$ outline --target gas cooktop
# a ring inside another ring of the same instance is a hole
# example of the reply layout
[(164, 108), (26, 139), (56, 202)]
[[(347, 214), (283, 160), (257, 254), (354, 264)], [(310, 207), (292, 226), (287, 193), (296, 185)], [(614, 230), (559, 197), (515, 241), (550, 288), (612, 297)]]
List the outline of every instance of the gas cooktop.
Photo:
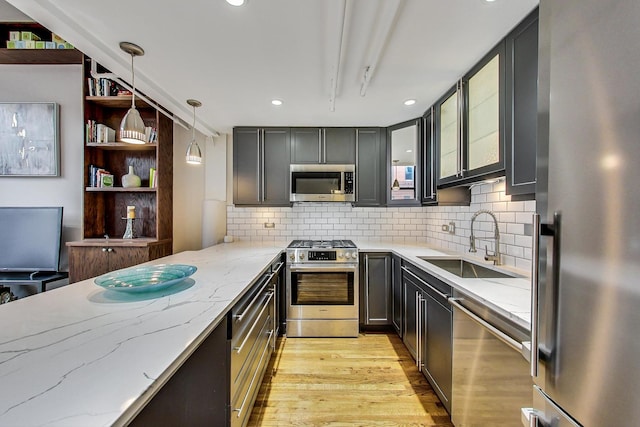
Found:
[(297, 249), (308, 249), (317, 248), (321, 249), (342, 248), (356, 248), (356, 245), (350, 240), (294, 240), (289, 244), (288, 248)]

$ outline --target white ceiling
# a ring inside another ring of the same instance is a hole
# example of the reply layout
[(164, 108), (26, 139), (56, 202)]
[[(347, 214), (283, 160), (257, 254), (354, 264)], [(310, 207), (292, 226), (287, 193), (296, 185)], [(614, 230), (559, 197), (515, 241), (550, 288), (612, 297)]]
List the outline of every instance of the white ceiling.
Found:
[[(118, 48), (120, 40), (134, 42), (145, 49), (145, 55), (135, 59), (136, 83), (138, 88), (187, 122), (192, 121), (192, 109), (185, 103), (188, 98), (199, 99), (204, 105), (197, 110), (198, 129), (205, 133), (230, 132), (233, 126), (387, 126), (419, 116), (465, 72), (537, 5), (538, 0), (496, 0), (490, 3), (483, 0), (249, 0), (244, 7), (232, 7), (223, 0), (142, 1), (112, 0), (105, 2), (81, 0), (7, 0), (13, 5), (70, 42), (113, 72), (130, 81), (130, 57)], [(364, 97), (360, 94), (364, 70), (368, 65), (373, 72)], [(333, 112), (331, 108), (332, 81), (338, 68), (338, 74)], [(283, 100), (283, 106), (273, 107), (270, 102), (274, 97)], [(418, 101), (408, 108), (402, 102), (411, 97)]]

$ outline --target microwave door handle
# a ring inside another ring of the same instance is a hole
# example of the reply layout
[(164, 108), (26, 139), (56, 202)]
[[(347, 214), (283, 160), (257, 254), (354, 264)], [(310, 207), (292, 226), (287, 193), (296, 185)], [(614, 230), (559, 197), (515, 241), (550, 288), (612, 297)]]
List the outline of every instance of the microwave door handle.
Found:
[(318, 129), (318, 163), (323, 163), (322, 154), (322, 129)]

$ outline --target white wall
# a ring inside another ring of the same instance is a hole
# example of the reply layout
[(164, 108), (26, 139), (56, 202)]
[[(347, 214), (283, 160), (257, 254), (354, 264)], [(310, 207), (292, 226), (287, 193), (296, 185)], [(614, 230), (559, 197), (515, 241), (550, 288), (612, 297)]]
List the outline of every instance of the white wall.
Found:
[(173, 253), (189, 250), (198, 250), (213, 243), (221, 243), (226, 230), (226, 147), (227, 143), (225, 134), (215, 138), (196, 132), (196, 141), (201, 149), (204, 161), (202, 165), (190, 165), (185, 162), (185, 156), (188, 145), (191, 140), (191, 131), (175, 123), (174, 130), (173, 213)]
[[(0, 206), (63, 206), (63, 242), (81, 239), (82, 215), (83, 151), (84, 138), (83, 133), (82, 92), (83, 77), (81, 65), (40, 65), (36, 66), (12, 65), (0, 65), (0, 102), (55, 102), (59, 104), (60, 147), (61, 173), (59, 177), (0, 177)], [(66, 247), (62, 248), (61, 270), (67, 271), (68, 267)]]
[[(12, 5), (3, 0), (0, 0), (0, 20), (3, 22), (22, 22), (33, 21), (32, 19), (23, 13)], [(2, 40), (2, 44), (6, 41)], [(2, 46), (3, 48), (6, 46)]]

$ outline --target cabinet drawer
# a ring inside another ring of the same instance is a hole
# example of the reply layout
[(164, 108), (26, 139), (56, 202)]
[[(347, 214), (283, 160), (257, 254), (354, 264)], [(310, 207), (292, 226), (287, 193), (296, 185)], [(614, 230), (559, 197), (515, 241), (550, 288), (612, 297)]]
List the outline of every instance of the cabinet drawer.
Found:
[[(273, 328), (273, 317), (269, 314), (264, 321), (257, 338), (254, 343), (252, 350), (245, 359), (239, 360), (243, 365), (238, 375), (235, 384), (232, 376), (231, 393), (230, 392), (231, 399), (230, 422), (231, 426), (245, 426), (249, 418), (256, 396), (261, 385), (265, 370), (273, 350), (271, 340), (275, 332)], [(232, 350), (232, 371), (234, 370), (233, 349)]]
[(231, 331), (232, 347), (236, 346), (237, 342), (241, 342), (254, 324), (261, 311), (265, 304), (265, 301), (273, 296), (271, 287), (269, 285), (272, 274), (265, 274), (259, 283), (253, 286), (231, 310)]
[[(273, 323), (272, 308), (274, 299), (270, 298), (263, 305), (258, 317), (244, 335), (242, 339), (232, 339), (231, 348), (231, 373), (232, 397), (234, 388), (238, 383), (242, 382), (245, 376), (251, 376), (247, 371), (260, 346), (260, 342), (263, 337), (265, 325), (269, 320)], [(268, 329), (273, 329), (273, 325)], [(267, 323), (266, 327), (270, 326)]]

